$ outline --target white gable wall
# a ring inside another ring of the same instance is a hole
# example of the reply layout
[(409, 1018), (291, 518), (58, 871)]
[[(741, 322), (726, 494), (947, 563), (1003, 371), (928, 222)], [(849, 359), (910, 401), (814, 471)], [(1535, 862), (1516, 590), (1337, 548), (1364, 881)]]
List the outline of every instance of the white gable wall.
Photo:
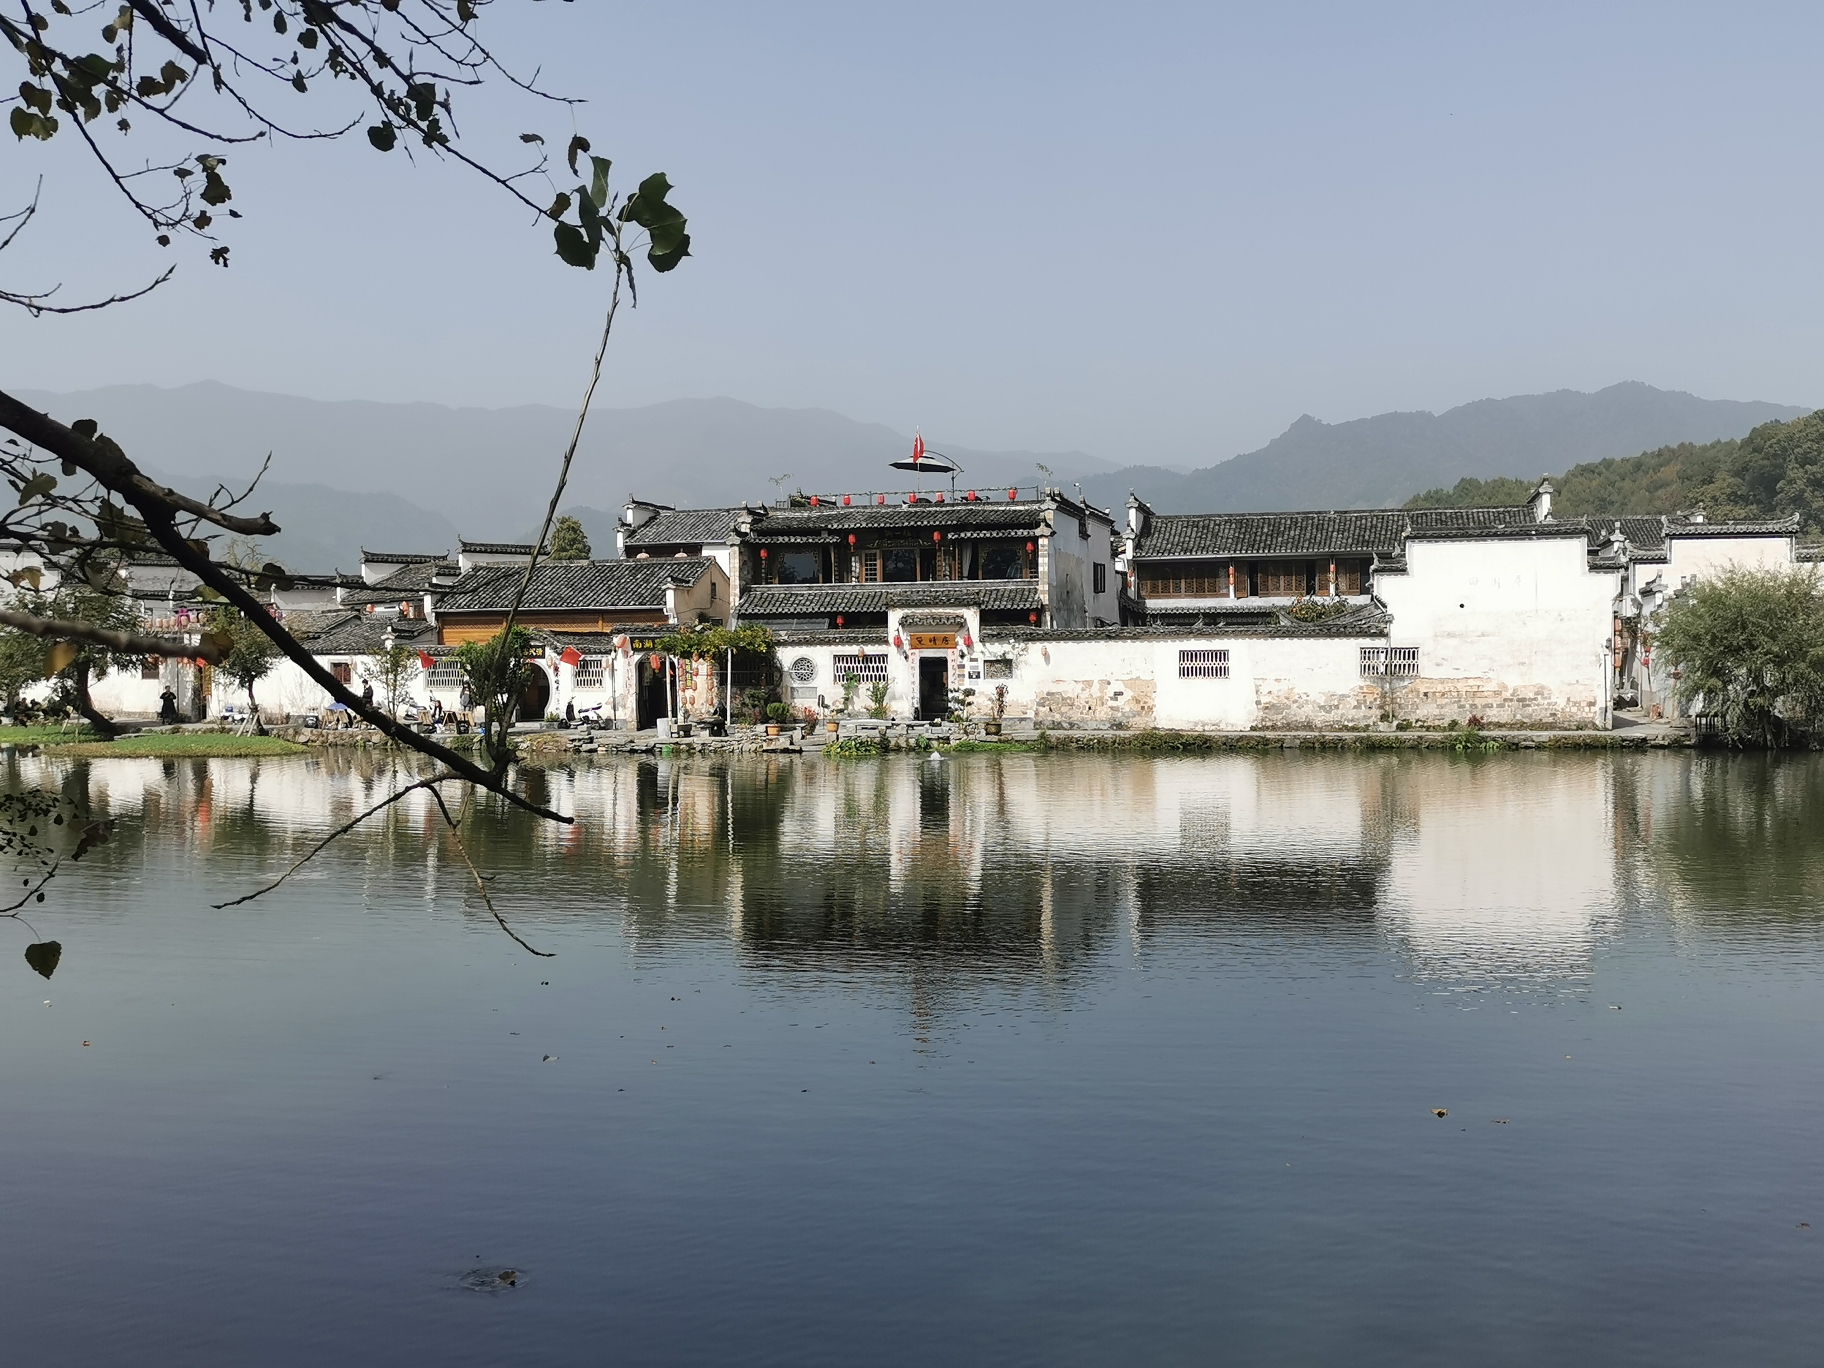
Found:
[(1407, 544), (1407, 574), (1377, 576), (1375, 590), (1392, 614), (1391, 645), (1419, 647), (1419, 675), (1399, 685), (1398, 717), (1425, 722), (1467, 721), (1474, 715), (1489, 725), (1585, 726), (1606, 729), (1610, 724), (1610, 644), (1621, 571), (1589, 571), (1585, 539), (1580, 536), (1519, 539), (1413, 540)]

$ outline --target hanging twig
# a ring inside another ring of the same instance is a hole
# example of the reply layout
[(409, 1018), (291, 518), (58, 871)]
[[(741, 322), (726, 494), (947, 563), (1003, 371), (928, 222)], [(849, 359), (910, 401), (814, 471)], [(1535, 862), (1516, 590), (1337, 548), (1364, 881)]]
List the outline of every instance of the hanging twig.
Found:
[(434, 785), (459, 777), (445, 774), (421, 780), (399, 790), (363, 812), (323, 838), (281, 875), (270, 883), (248, 894), (224, 903), (211, 905), (218, 911), (249, 902), (277, 888), (331, 843), (354, 829), (367, 819), (416, 790), (429, 788), (435, 793)]
[(470, 857), (461, 839), (458, 827), (441, 794), (435, 787), (429, 790), (442, 813), (457, 849), (475, 879), (477, 888), (486, 907), (504, 932), (530, 953), (540, 957), (555, 957), (555, 952), (544, 952), (533, 947), (517, 934), (496, 909), (486, 887), (486, 882)]

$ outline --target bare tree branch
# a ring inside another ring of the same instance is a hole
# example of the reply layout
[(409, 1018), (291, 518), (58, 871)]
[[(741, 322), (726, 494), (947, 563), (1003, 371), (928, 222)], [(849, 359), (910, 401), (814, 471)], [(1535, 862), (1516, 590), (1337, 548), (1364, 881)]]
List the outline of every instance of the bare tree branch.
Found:
[(243, 896), (223, 903), (211, 905), (218, 911), (244, 904), (276, 889), (313, 858), (337, 839), (353, 830), (369, 818), (415, 791), (427, 788), (456, 777), (451, 775), (440, 775), (418, 781), (393, 793), (324, 837), (282, 874), (270, 883)]
[(190, 644), (182, 638), (151, 635), (115, 630), (85, 622), (41, 617), (14, 609), (0, 608), (0, 623), (42, 639), (86, 641), (128, 654), (155, 655), (208, 660), (211, 664), (219, 663), (224, 653), (219, 644), (204, 638), (197, 644)]

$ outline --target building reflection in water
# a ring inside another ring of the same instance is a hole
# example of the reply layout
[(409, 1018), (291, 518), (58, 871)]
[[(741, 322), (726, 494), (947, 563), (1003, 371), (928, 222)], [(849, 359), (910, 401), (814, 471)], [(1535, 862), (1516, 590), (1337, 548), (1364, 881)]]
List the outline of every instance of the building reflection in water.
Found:
[[(619, 761), (526, 772), (527, 796), (579, 816), (574, 826), (540, 822), (490, 799), (472, 815), (467, 843), (515, 920), (527, 930), (582, 919), (617, 918), (633, 954), (661, 955), (686, 942), (728, 943), (744, 967), (782, 975), (812, 972), (908, 980), (922, 1000), (995, 979), (1069, 990), (1115, 956), (1141, 954), (1159, 939), (1326, 935), (1392, 945), (1420, 977), (1468, 984), (1506, 977), (1580, 979), (1629, 908), (1662, 906), (1684, 927), (1746, 926), (1771, 881), (1784, 917), (1816, 917), (1824, 865), (1811, 837), (1824, 810), (1817, 762), (1669, 757), (1274, 754), (1179, 758), (1011, 754), (827, 762), (793, 757)], [(109, 859), (206, 859), (223, 893), (240, 893), (294, 861), (314, 840), (421, 773), (384, 755), (331, 751), (275, 761), (11, 761), (11, 783), (56, 786), (125, 821)], [(448, 906), (472, 902), (472, 881), (445, 838), (434, 805), (414, 794), (335, 846), (307, 873), (397, 903), (403, 888)]]

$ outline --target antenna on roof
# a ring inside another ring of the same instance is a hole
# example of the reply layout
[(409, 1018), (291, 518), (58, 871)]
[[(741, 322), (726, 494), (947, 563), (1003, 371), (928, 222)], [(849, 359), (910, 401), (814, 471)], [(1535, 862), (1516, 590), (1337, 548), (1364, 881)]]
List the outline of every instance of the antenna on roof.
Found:
[(781, 495), (783, 492), (783, 485), (792, 478), (791, 472), (789, 472), (773, 477), (769, 477), (769, 482), (775, 484), (776, 495)]

